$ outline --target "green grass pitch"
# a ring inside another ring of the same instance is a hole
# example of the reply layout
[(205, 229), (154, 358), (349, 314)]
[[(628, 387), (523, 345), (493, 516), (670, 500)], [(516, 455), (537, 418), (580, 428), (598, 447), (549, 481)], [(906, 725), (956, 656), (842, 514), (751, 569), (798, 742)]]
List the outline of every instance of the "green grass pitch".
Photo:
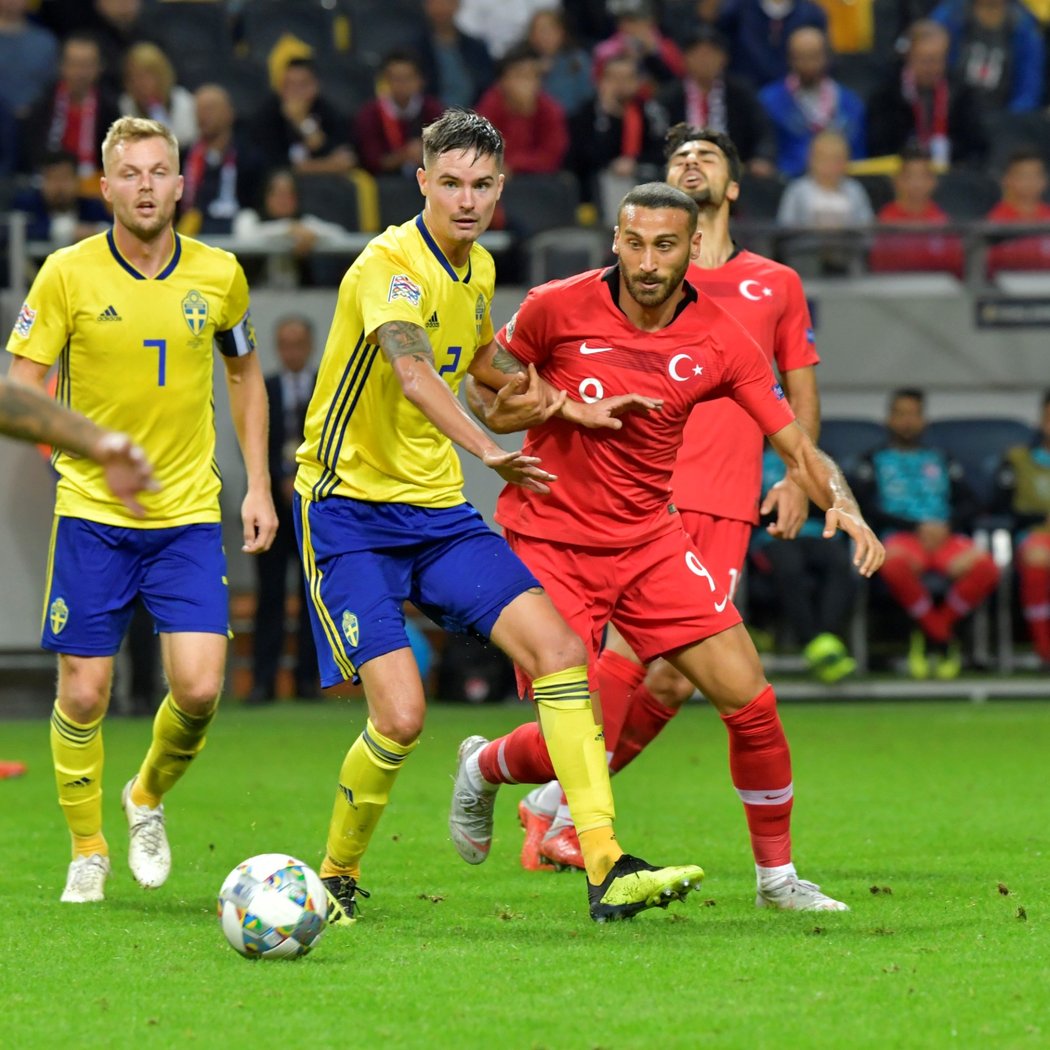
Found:
[(106, 726), (106, 818), (114, 865), (104, 905), (68, 906), (58, 902), (68, 860), (42, 723), (0, 723), (1, 757), (27, 760), (29, 776), (0, 784), (0, 840), (3, 844), (0, 1046), (11, 1047), (499, 1048), (503, 1050), (609, 1050), (671, 1048), (1047, 1047), (1050, 1043), (1050, 896), (1047, 788), (1050, 706), (1040, 703), (783, 705), (796, 768), (795, 851), (800, 873), (852, 904), (849, 915), (774, 914), (753, 907), (753, 873), (741, 808), (729, 783), (724, 730), (712, 710), (690, 707), (617, 783), (619, 836), (628, 849), (660, 862), (700, 862), (709, 878), (689, 901), (620, 925), (596, 926), (587, 919), (583, 876), (520, 871), (516, 802), (525, 789), (508, 787), (499, 797), (494, 853), (477, 869), (460, 862), (447, 838), (446, 821), (456, 745), (468, 733), (497, 734), (515, 725), (526, 709), (433, 705), (422, 744), (406, 766), (367, 859), (363, 884), (374, 893), (354, 929), (330, 928), (310, 957), (294, 962), (249, 962), (228, 949), (214, 915), (214, 895), (229, 869), (249, 854), (285, 850), (318, 864), (338, 765), (364, 717), (361, 704), (331, 703), (252, 710), (227, 706), (195, 768), (167, 801), (174, 874), (160, 891), (140, 891), (129, 875), (119, 792), (147, 746), (148, 722), (112, 719)]

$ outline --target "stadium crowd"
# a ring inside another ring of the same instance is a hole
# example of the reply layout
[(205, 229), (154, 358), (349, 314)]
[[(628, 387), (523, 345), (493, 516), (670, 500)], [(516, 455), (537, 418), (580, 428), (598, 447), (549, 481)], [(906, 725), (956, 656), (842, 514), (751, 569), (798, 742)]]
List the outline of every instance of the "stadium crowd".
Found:
[[(966, 221), (1023, 225), (1024, 236), (993, 238), (979, 275), (1050, 267), (1050, 204), (1046, 203), (1050, 130), (1045, 53), (1050, 10), (1015, 0), (558, 0), (389, 0), (381, 5), (368, 0), (0, 0), (0, 203), (25, 214), (27, 238), (53, 248), (105, 229), (110, 220), (99, 190), (100, 141), (118, 115), (148, 116), (170, 126), (180, 146), (186, 186), (177, 219), (179, 231), (202, 238), (227, 237), (246, 254), (253, 286), (336, 285), (347, 261), (315, 250), (346, 248), (346, 233), (371, 232), (418, 212), (422, 128), (450, 106), (472, 106), (494, 123), (506, 138), (507, 191), (492, 224), (520, 241), (553, 225), (611, 226), (622, 195), (638, 182), (663, 178), (665, 132), (679, 121), (727, 132), (738, 146), (745, 172), (733, 226), (746, 244), (749, 223), (797, 232), (767, 243), (803, 276), (922, 271), (967, 274)], [(1047, 421), (1026, 449), (1003, 449), (1002, 478), (1025, 478), (1014, 499), (1002, 486), (973, 498), (954, 485), (944, 499), (966, 498), (969, 511), (947, 506), (948, 544), (992, 511), (1012, 523), (1021, 566), (1021, 605), (1039, 659), (1050, 663), (1050, 575), (1044, 543), (1050, 510)], [(999, 578), (988, 557), (953, 568), (936, 561), (929, 529), (917, 518), (913, 531), (930, 542), (889, 561), (884, 586), (916, 622), (910, 667), (915, 676), (950, 677), (958, 663), (953, 622), (988, 598)], [(849, 578), (845, 558), (815, 543), (835, 564), (806, 563), (807, 544), (763, 540), (751, 552), (757, 598), (766, 575), (818, 677), (828, 670), (823, 638), (846, 635), (853, 591), (828, 581)], [(257, 656), (255, 699), (274, 696), (274, 669)], [(939, 567), (952, 585), (927, 594), (922, 571)], [(875, 487), (865, 492), (874, 521), (881, 515)], [(942, 456), (946, 476), (958, 470), (948, 447)], [(836, 649), (837, 669), (851, 671), (851, 660)], [(300, 693), (317, 688), (304, 670)], [(297, 411), (288, 412), (288, 427), (301, 429)], [(874, 455), (861, 466), (875, 479)]]
[[(960, 230), (936, 228), (977, 220), (1030, 227), (1047, 222), (1046, 10), (1017, 0), (558, 0), (427, 0), (288, 2), (277, 0), (4, 0), (0, 4), (0, 201), (29, 214), (29, 239), (68, 244), (98, 228), (98, 146), (111, 121), (119, 114), (149, 116), (171, 126), (182, 149), (186, 186), (178, 227), (188, 234), (233, 236), (263, 253), (285, 249), (286, 260), (249, 274), (256, 282), (333, 284), (344, 267), (312, 260), (316, 245), (338, 246), (343, 231), (370, 231), (406, 219), (419, 207), (414, 174), (420, 160), (421, 128), (449, 106), (473, 106), (505, 135), (508, 190), (493, 225), (520, 240), (545, 228), (575, 224), (611, 226), (616, 203), (633, 184), (661, 176), (663, 135), (679, 120), (728, 132), (739, 148), (748, 180), (736, 220), (771, 226), (774, 253), (806, 276), (922, 269), (963, 275), (965, 260)], [(979, 264), (982, 279), (1008, 269), (1043, 269), (1050, 263), (1050, 238), (1026, 228), (1027, 236), (998, 240)]]

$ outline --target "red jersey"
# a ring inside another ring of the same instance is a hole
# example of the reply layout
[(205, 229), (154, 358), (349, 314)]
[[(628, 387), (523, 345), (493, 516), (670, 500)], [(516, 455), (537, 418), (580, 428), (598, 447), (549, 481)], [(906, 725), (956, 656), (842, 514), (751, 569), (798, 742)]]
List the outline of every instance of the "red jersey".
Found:
[[(761, 489), (762, 433), (742, 407), (728, 398), (701, 406), (690, 418), (674, 473), (673, 490), (676, 507), (723, 517), (757, 523)], [(792, 268), (747, 251), (737, 251), (721, 266), (710, 270), (691, 265), (688, 279), (714, 300), (748, 332), (766, 357), (781, 373), (819, 363), (810, 315), (800, 278)]]
[[(963, 276), (964, 256), (962, 241), (956, 236), (923, 231), (914, 233), (881, 233), (877, 235), (869, 255), (869, 270), (880, 273), (931, 271), (949, 272), (960, 278)], [(948, 215), (931, 200), (920, 213), (905, 212), (896, 201), (887, 204), (879, 212), (877, 218), (880, 223), (900, 225), (908, 224), (945, 225), (950, 221)]]
[(589, 402), (629, 392), (663, 400), (662, 412), (624, 414), (622, 430), (586, 429), (555, 418), (527, 432), (524, 452), (540, 457), (544, 468), (559, 476), (547, 496), (508, 484), (499, 497), (495, 519), (507, 529), (526, 536), (594, 547), (629, 547), (682, 526), (671, 502), (671, 476), (689, 415), (698, 402), (725, 397), (735, 397), (757, 421), (756, 432), (775, 433), (795, 419), (764, 355), (739, 324), (710, 299), (686, 284), (686, 296), (670, 324), (656, 332), (637, 330), (618, 306), (619, 272), (615, 267), (549, 283), (531, 291), (517, 313), (497, 335), (498, 343), (522, 363), (534, 363), (545, 379), (575, 400)]
[[(991, 275), (1000, 270), (1040, 270), (1050, 268), (1050, 236), (1029, 235), (1018, 237), (990, 247), (988, 254), (988, 270)], [(1042, 203), (1033, 216), (1022, 216), (1015, 207), (1005, 202), (1000, 202), (988, 212), (986, 218), (989, 222), (1012, 223), (1050, 223), (1050, 205)]]

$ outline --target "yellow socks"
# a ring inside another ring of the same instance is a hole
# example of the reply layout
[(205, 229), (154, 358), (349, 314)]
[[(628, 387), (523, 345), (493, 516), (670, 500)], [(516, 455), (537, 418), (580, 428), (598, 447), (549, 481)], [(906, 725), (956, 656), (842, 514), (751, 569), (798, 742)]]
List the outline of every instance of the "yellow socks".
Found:
[(345, 875), (360, 876), (360, 861), (389, 799), (391, 788), (405, 759), (418, 744), (418, 740), (404, 746), (382, 735), (368, 719), (365, 729), (348, 751), (339, 773), (339, 789), (336, 796), (328, 836), (326, 854), (320, 870), (321, 876)]
[(96, 853), (108, 856), (108, 848), (102, 833), (101, 782), (104, 754), (100, 717), (87, 724), (77, 724), (61, 711), (56, 700), (51, 718), (50, 737), (59, 801), (71, 833), (74, 857)]
[(589, 881), (596, 885), (601, 883), (614, 863), (623, 852), (617, 843), (613, 831), (614, 806), (602, 730), (594, 721), (586, 666), (578, 666), (533, 680), (532, 689), (549, 755), (565, 794), (579, 837)]
[(217, 706), (203, 716), (191, 716), (177, 706), (170, 692), (165, 697), (155, 716), (152, 742), (131, 789), (130, 798), (134, 805), (155, 808), (161, 803), (163, 797), (183, 775), (190, 763), (204, 747), (206, 731), (216, 713)]

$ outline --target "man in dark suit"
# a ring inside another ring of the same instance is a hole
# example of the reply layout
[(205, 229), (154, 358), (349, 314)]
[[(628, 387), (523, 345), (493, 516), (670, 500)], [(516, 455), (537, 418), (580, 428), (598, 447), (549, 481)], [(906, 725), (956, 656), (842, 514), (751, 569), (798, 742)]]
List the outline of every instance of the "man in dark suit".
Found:
[(315, 698), (319, 691), (317, 661), (305, 597), (303, 573), (298, 559), (292, 516), (293, 482), (296, 468), (295, 453), (303, 438), (303, 427), (317, 372), (308, 365), (313, 352), (313, 326), (308, 318), (291, 314), (280, 319), (275, 326), (275, 342), (282, 369), (265, 377), (270, 416), (269, 461), (273, 498), (279, 521), (278, 535), (272, 547), (257, 558), (258, 596), (254, 636), (253, 684), (248, 703), (261, 704), (275, 700), (277, 676), (285, 638), (285, 605), (289, 559), (294, 561), (300, 596), (295, 671), (295, 696), (301, 699)]

